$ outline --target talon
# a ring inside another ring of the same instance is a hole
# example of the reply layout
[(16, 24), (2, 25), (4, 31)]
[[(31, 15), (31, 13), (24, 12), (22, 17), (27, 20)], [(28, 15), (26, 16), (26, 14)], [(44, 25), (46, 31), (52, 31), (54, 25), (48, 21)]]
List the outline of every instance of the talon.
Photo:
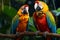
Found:
[(38, 32), (35, 32), (36, 37), (40, 31), (36, 31)]
[(43, 33), (43, 35), (46, 39), (47, 36), (47, 33), (50, 33), (46, 31), (46, 32)]
[(17, 33), (16, 31), (16, 37), (19, 37), (20, 36), (18, 31)]

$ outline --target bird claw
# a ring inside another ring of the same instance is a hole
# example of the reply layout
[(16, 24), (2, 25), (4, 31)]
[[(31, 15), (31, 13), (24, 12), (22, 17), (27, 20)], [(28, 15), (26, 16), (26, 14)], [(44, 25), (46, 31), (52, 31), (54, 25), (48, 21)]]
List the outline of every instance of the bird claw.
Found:
[(16, 33), (16, 37), (17, 37), (21, 36), (19, 34), (21, 33), (17, 32)]
[(36, 31), (38, 32), (35, 32), (36, 37), (40, 31)]
[(50, 33), (46, 31), (46, 32), (43, 33), (43, 35), (46, 39), (47, 36), (47, 33)]

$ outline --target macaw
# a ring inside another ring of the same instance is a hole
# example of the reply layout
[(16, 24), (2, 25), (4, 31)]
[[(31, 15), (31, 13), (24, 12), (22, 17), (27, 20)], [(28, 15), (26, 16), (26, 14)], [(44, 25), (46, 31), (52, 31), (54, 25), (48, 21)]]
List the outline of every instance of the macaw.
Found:
[[(35, 1), (34, 7), (35, 11), (33, 14), (33, 16), (34, 22), (38, 31), (42, 32), (55, 33), (56, 33), (56, 25), (55, 20), (51, 12), (50, 12), (48, 7), (47, 4), (41, 1)], [(51, 40), (51, 37), (46, 37), (46, 40)], [(57, 38), (52, 38), (53, 40)]]
[[(28, 9), (29, 11), (29, 7), (26, 3), (26, 5), (21, 6), (16, 15), (13, 19), (12, 21), (11, 30), (12, 35), (13, 34), (17, 34), (18, 36), (18, 33), (27, 31), (28, 28), (27, 27), (29, 18), (29, 14)], [(16, 40), (23, 40), (21, 38), (17, 38)]]

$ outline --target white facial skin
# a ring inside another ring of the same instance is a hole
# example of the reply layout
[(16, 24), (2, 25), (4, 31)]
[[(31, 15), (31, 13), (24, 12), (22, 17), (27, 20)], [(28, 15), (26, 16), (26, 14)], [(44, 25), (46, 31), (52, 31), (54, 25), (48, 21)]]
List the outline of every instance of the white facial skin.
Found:
[(42, 3), (39, 3), (39, 7), (42, 9), (43, 8), (41, 4)]
[(29, 15), (28, 11), (29, 7), (27, 5), (25, 8), (25, 5), (22, 9), (22, 13), (24, 10), (24, 8), (27, 13), (28, 14), (21, 14), (18, 16), (20, 16), (19, 20), (22, 22), (27, 22), (29, 17)]
[(34, 7), (35, 11), (38, 5), (41, 9), (43, 8), (40, 2), (39, 4), (37, 3), (35, 3)]
[(34, 7), (35, 11), (36, 9), (38, 5), (39, 4), (35, 3)]
[[(28, 5), (27, 7), (25, 7), (26, 12), (29, 13), (28, 11), (29, 9)], [(24, 7), (22, 11), (23, 12), (24, 11)]]
[(26, 10), (28, 14), (28, 11), (29, 7), (26, 7)]

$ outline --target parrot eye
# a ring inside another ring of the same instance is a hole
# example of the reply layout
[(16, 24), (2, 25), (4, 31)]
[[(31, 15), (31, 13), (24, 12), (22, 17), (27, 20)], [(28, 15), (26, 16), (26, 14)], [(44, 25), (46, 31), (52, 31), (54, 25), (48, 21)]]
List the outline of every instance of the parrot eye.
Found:
[(23, 8), (22, 9), (23, 11)]

